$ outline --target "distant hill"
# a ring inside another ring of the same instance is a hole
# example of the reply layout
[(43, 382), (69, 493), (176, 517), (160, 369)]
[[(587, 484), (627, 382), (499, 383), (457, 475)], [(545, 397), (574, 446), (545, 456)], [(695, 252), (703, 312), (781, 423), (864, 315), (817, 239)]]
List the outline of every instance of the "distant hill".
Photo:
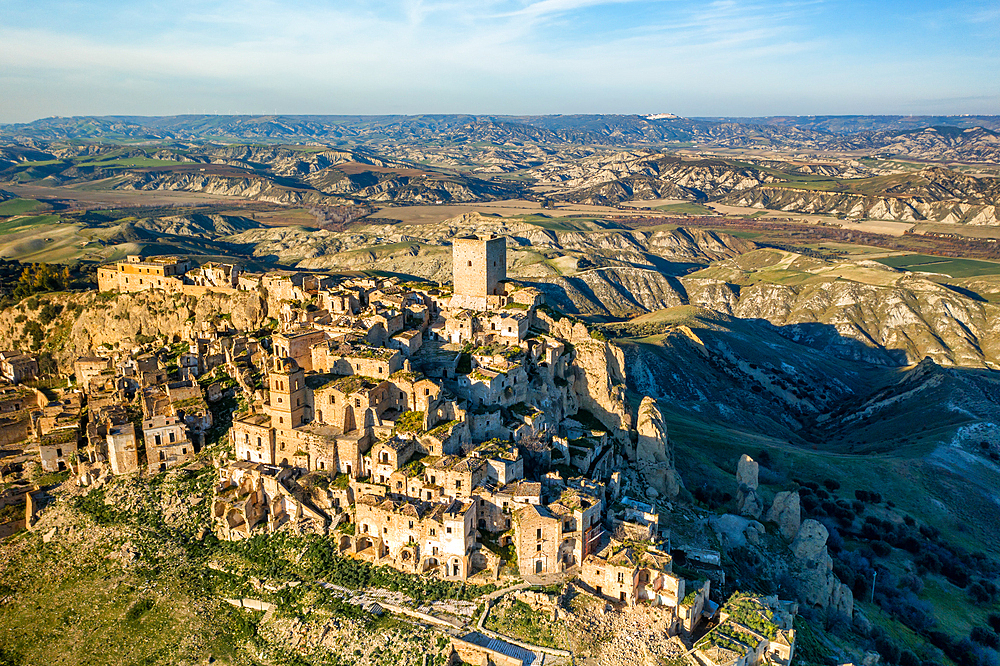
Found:
[[(44, 118), (30, 123), (0, 125), (0, 138), (15, 141), (191, 142), (216, 141), (226, 143), (308, 143), (347, 147), (367, 146), (378, 147), (427, 142), (461, 145), (470, 142), (518, 145), (530, 144), (551, 145), (651, 146), (690, 143), (730, 148), (787, 148), (809, 150), (868, 150), (907, 154), (914, 146), (912, 133), (935, 127), (938, 134), (928, 145), (928, 137), (922, 136), (916, 147), (923, 151), (915, 157), (995, 162), (1000, 161), (996, 130), (1000, 130), (1000, 116), (860, 116), (725, 118), (646, 117), (639, 115), (578, 115), (510, 116), (441, 115), (369, 116), (310, 115), (238, 116), (196, 115), (151, 117), (121, 116)], [(961, 132), (982, 127), (974, 134)]]
[(977, 127), (995, 130), (1000, 130), (1000, 116), (973, 116), (969, 115), (947, 116), (904, 116), (882, 115), (846, 115), (844, 116), (781, 116), (759, 117), (706, 117), (696, 119), (705, 122), (737, 123), (747, 125), (763, 125), (777, 127), (788, 127), (840, 134), (849, 134), (859, 132), (908, 131), (937, 126), (949, 126), (963, 129)]

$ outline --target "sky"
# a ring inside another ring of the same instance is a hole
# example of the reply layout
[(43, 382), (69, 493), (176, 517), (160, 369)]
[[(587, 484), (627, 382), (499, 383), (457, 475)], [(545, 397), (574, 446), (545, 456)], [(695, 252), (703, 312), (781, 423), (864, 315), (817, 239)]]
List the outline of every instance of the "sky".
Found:
[(377, 0), (371, 1), (167, 0), (0, 0), (0, 123), (25, 122), (48, 116), (218, 114), (382, 114), (471, 113), (479, 114), (674, 113), (685, 116), (884, 114), (1000, 114), (1000, 4), (993, 0), (856, 0), (791, 0), (784, 2), (729, 0)]

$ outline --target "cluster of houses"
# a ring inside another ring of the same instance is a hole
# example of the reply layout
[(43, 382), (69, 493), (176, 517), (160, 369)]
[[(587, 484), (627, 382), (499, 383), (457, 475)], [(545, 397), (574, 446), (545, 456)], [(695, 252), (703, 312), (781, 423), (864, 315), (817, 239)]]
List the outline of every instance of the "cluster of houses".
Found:
[[(710, 576), (674, 573), (673, 554), (663, 541), (656, 507), (628, 496), (615, 465), (615, 439), (577, 407), (572, 346), (535, 326), (541, 293), (506, 281), (506, 239), (469, 237), (453, 242), (454, 278), (451, 288), (375, 277), (340, 278), (296, 272), (244, 273), (235, 265), (208, 264), (197, 267), (177, 257), (131, 258), (99, 270), (100, 289), (119, 291), (161, 290), (183, 293), (262, 291), (278, 329), (261, 338), (216, 325), (188, 331), (182, 343), (140, 354), (122, 352), (78, 359), (75, 365), (76, 388), (38, 409), (34, 430), (43, 470), (74, 469), (88, 484), (107, 474), (158, 473), (190, 462), (213, 426), (212, 403), (226, 396), (239, 399), (229, 432), (231, 453), (217, 461), (218, 479), (211, 503), (216, 532), (223, 539), (238, 539), (287, 527), (328, 535), (343, 555), (449, 580), (497, 579), (506, 574), (540, 581), (574, 574), (584, 589), (615, 604), (653, 606), (669, 616), (671, 632), (691, 634), (722, 617)], [(746, 645), (745, 664), (790, 662), (795, 633), (784, 617), (795, 612), (773, 604), (774, 628), (737, 628), (751, 614), (742, 606), (706, 635), (695, 652), (702, 663), (733, 663), (723, 651)], [(81, 409), (85, 398), (89, 416), (81, 429)], [(766, 649), (749, 636), (767, 637)]]

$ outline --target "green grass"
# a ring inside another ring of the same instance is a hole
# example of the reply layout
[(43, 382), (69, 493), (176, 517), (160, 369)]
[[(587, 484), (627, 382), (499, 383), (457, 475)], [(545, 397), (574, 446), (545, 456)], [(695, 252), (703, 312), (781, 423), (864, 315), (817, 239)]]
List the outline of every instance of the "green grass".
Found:
[(996, 611), (988, 605), (973, 604), (965, 591), (955, 586), (940, 576), (923, 577), (924, 587), (919, 597), (933, 605), (934, 616), (943, 631), (953, 635), (967, 635), (974, 626), (985, 626), (988, 613)]
[(724, 233), (734, 237), (750, 240), (761, 238), (764, 234), (760, 232), (737, 230), (725, 228), (708, 229), (718, 233)]
[(954, 258), (916, 254), (910, 254), (879, 259), (877, 261), (889, 267), (918, 272), (940, 273), (955, 278), (960, 278), (990, 275), (1000, 275), (1000, 263), (968, 259)]
[(654, 207), (656, 211), (678, 214), (699, 216), (704, 215), (714, 215), (715, 211), (701, 204), (693, 203), (678, 203)]
[(488, 629), (530, 643), (560, 649), (568, 647), (566, 627), (558, 622), (552, 622), (548, 614), (534, 610), (522, 601), (514, 600), (510, 607), (502, 603), (492, 609), (485, 624)]
[(47, 206), (38, 200), (15, 198), (0, 203), (0, 215), (20, 215), (38, 210)]
[(45, 225), (50, 225), (59, 223), (60, 219), (58, 215), (35, 215), (37, 216), (21, 217), (7, 220), (0, 223), (0, 234), (5, 234)]
[(26, 664), (144, 664), (201, 663), (210, 654), (220, 663), (234, 663), (240, 650), (234, 646), (250, 635), (240, 630), (250, 613), (204, 597), (180, 573), (158, 577), (150, 590), (146, 573), (125, 571), (102, 560), (110, 548), (73, 557), (60, 546), (44, 545), (38, 540), (28, 548), (36, 551), (38, 560), (26, 556), (8, 564), (0, 578), (0, 585), (13, 593), (16, 602), (0, 606), (0, 644)]
[(193, 163), (141, 157), (119, 157), (121, 158), (104, 159), (78, 163), (78, 166), (83, 167), (114, 168), (139, 167), (178, 166), (179, 165), (190, 165)]
[(574, 216), (568, 217), (551, 217), (545, 214), (536, 214), (522, 217), (521, 221), (552, 231), (571, 231), (584, 232), (597, 230), (597, 227), (593, 223), (600, 219), (599, 217)]

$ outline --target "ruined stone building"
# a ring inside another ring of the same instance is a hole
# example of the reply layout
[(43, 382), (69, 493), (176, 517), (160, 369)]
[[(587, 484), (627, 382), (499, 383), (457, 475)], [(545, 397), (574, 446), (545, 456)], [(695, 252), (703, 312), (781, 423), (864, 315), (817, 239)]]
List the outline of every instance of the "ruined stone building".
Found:
[(15, 384), (30, 380), (36, 377), (38, 373), (38, 364), (36, 359), (32, 356), (15, 351), (0, 351), (0, 376)]
[(472, 501), (426, 502), (412, 499), (396, 500), (370, 495), (359, 497), (355, 507), (356, 523), (354, 553), (373, 562), (386, 562), (404, 570), (421, 573), (439, 568), (445, 578), (466, 579), (470, 573), (470, 558), (476, 546), (475, 505)]
[(710, 585), (708, 580), (688, 581), (672, 572), (672, 557), (643, 541), (637, 545), (611, 540), (601, 550), (586, 557), (580, 572), (580, 580), (598, 595), (631, 606), (642, 603), (657, 607), (669, 615), (668, 627), (671, 634), (694, 631), (701, 622), (714, 614), (715, 609), (709, 599)]
[(517, 510), (514, 520), (514, 537), (519, 569), (522, 575), (532, 574), (557, 573), (581, 564), (587, 556), (600, 541), (603, 531), (601, 526), (602, 512), (602, 500), (575, 489), (568, 489), (560, 495), (559, 499), (546, 505), (527, 505)]
[(134, 426), (131, 422), (118, 425), (113, 425), (108, 428), (106, 437), (108, 458), (112, 471), (115, 475), (122, 475), (136, 472), (139, 468), (138, 445)]
[(195, 453), (194, 444), (188, 439), (187, 430), (180, 417), (157, 415), (143, 421), (143, 430), (149, 473), (153, 474), (175, 467), (192, 459)]
[(100, 375), (105, 371), (111, 370), (112, 363), (111, 359), (107, 358), (92, 356), (78, 358), (74, 364), (74, 371), (77, 385), (82, 387), (88, 390), (91, 379)]
[(98, 268), (98, 287), (100, 291), (138, 292), (157, 288), (172, 292), (179, 292), (184, 283), (183, 276), (192, 266), (190, 262), (173, 256), (149, 257), (144, 259), (137, 255), (129, 255), (126, 260)]
[(41, 464), (43, 471), (50, 472), (59, 472), (69, 469), (75, 461), (75, 457), (79, 447), (79, 431), (76, 425), (50, 431), (43, 434), (38, 439)]
[(727, 666), (734, 663), (743, 666), (789, 666), (794, 655), (795, 639), (794, 619), (799, 607), (793, 602), (780, 601), (774, 596), (758, 596), (737, 592), (729, 598), (719, 611), (719, 623), (696, 642), (690, 656), (701, 666)]
[(220, 477), (215, 489), (212, 504), (212, 513), (218, 537), (229, 540), (249, 538), (254, 528), (260, 524), (265, 524), (267, 531), (273, 532), (287, 522), (311, 521), (321, 527), (329, 517), (312, 505), (305, 493), (292, 479), (292, 469), (244, 461), (236, 461), (220, 469)]

